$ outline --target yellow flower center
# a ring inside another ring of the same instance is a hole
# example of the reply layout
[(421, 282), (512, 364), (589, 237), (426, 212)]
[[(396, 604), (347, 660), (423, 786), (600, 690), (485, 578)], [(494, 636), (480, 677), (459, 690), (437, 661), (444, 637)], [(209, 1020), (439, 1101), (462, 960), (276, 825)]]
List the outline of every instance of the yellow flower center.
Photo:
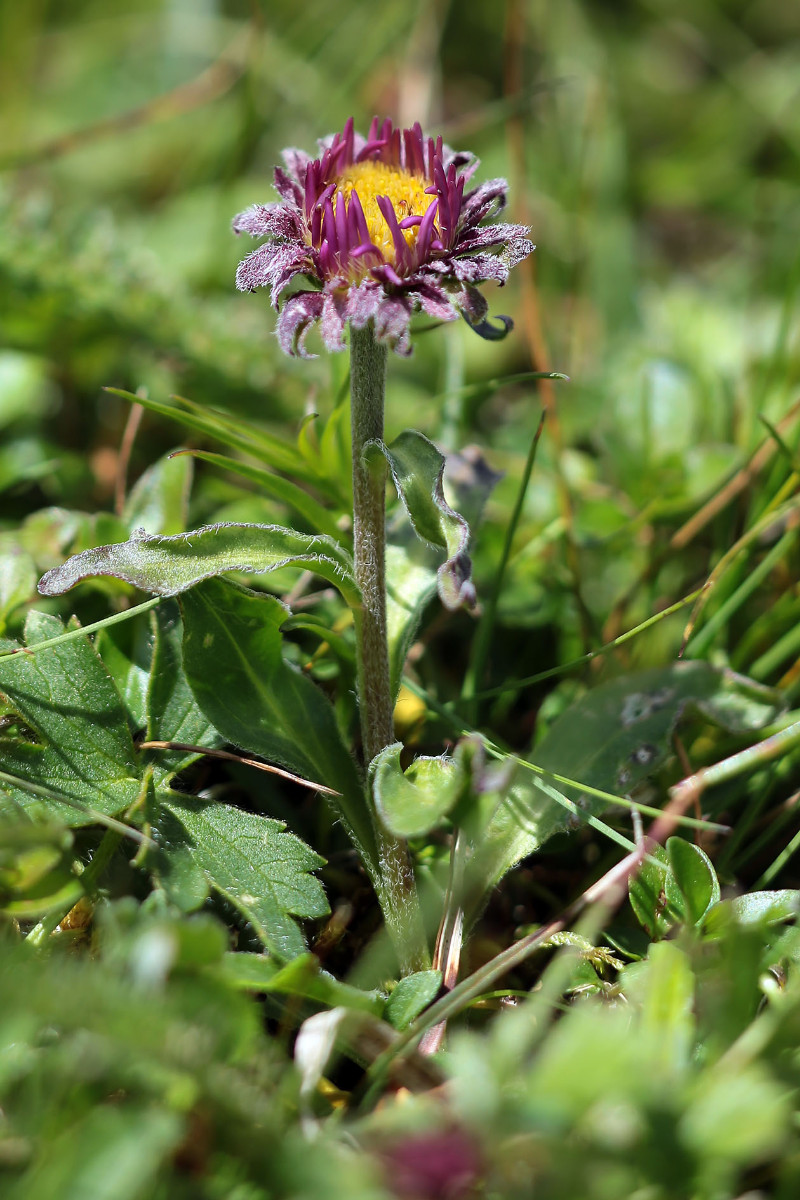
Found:
[[(391, 233), (377, 203), (377, 196), (388, 196), (399, 222), (409, 216), (422, 216), (435, 198), (424, 191), (431, 184), (425, 177), (380, 162), (368, 161), (350, 165), (336, 180), (337, 188), (348, 202), (352, 192), (356, 190), (363, 209), (371, 241), (382, 253), (387, 262), (394, 264), (396, 260), (395, 247)], [(402, 230), (406, 243), (413, 249), (418, 237), (418, 225)]]

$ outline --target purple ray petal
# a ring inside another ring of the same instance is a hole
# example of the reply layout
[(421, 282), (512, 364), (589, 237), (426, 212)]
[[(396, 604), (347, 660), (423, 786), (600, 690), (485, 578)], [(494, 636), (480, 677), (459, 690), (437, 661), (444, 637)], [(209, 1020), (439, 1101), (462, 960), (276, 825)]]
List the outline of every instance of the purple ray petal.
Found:
[(390, 199), (385, 196), (378, 196), (376, 201), (389, 229), (395, 247), (396, 265), (401, 271), (410, 266), (408, 246), (398, 224), (396, 215)]
[(321, 317), (325, 298), (321, 293), (311, 292), (300, 292), (290, 297), (286, 302), (278, 317), (277, 328), (278, 341), (283, 352), (289, 355), (307, 358), (317, 357), (305, 350), (305, 337), (311, 326)]

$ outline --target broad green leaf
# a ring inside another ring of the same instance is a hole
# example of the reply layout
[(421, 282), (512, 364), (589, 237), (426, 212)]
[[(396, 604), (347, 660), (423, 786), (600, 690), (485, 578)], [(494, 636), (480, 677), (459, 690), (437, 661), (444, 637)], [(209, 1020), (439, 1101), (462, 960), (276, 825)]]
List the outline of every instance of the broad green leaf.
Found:
[(145, 528), (150, 535), (168, 535), (181, 533), (186, 527), (189, 496), (192, 482), (193, 464), (190, 458), (166, 456), (149, 467), (137, 481), (127, 499), (122, 515), (122, 520), (131, 532), (138, 528)]
[(700, 925), (708, 910), (720, 900), (720, 886), (711, 861), (702, 849), (680, 837), (671, 837), (665, 845), (671, 870), (666, 879), (666, 896), (670, 903), (680, 911), (684, 920), (691, 925)]
[(470, 531), (466, 520), (452, 509), (445, 500), (442, 483), (445, 465), (445, 458), (430, 441), (417, 431), (406, 430), (388, 446), (376, 442), (370, 449), (371, 453), (382, 453), (386, 459), (399, 496), (416, 533), (423, 541), (446, 550), (447, 560), (437, 571), (437, 586), (442, 603), (451, 610), (464, 606), (472, 610), (477, 604), (474, 586), (471, 579), (471, 562), (467, 553)]
[(320, 882), (308, 872), (324, 864), (324, 860), (292, 834), (284, 832), (285, 826), (280, 822), (219, 803), (174, 795), (161, 802), (168, 819), (161, 829), (167, 858), (188, 857), (202, 871), (211, 887), (227, 899), (250, 924), (259, 938), (278, 959), (288, 960), (305, 951), (304, 937), (293, 917), (321, 917), (330, 911)]
[(468, 784), (468, 777), (461, 762), (451, 758), (422, 756), (415, 759), (404, 772), (399, 761), (404, 747), (396, 742), (379, 753), (369, 766), (374, 802), (380, 817), (389, 830), (403, 838), (422, 836), (438, 825), (457, 803)]
[[(696, 711), (733, 732), (754, 732), (775, 718), (781, 707), (775, 693), (735, 674), (701, 661), (681, 661), (666, 667), (623, 676), (589, 691), (563, 714), (528, 758), (543, 770), (575, 781), (575, 785), (549, 781), (521, 769), (475, 850), (468, 870), (472, 889), (479, 894), (493, 888), (508, 870), (554, 835), (580, 823), (580, 813), (595, 816), (607, 809), (609, 800), (582, 790), (580, 784), (623, 797), (654, 772), (672, 752), (672, 734), (687, 709)], [(578, 809), (577, 813), (558, 800), (560, 795)]]
[(228, 581), (211, 579), (184, 594), (181, 601), (184, 623), (184, 665), (191, 688), (200, 707), (226, 740), (277, 763), (308, 780), (330, 787), (341, 793), (335, 802), (368, 863), (374, 863), (374, 841), (362, 786), (353, 761), (339, 731), (332, 706), (315, 683), (283, 659), (281, 629), (289, 611), (273, 596), (251, 592)]
[(172, 537), (149, 536), (144, 530), (137, 530), (128, 542), (93, 548), (73, 557), (47, 573), (38, 584), (43, 595), (60, 595), (86, 578), (112, 576), (154, 594), (170, 596), (183, 592), (202, 581), (231, 571), (260, 574), (290, 565), (300, 565), (322, 576), (338, 587), (350, 605), (359, 605), (360, 594), (352, 573), (352, 560), (342, 548), (327, 537), (302, 534), (277, 526), (250, 524), (218, 524)]
[(317, 502), (309, 493), (290, 481), (269, 471), (256, 467), (237, 459), (214, 453), (196, 450), (177, 451), (174, 457), (191, 456), (236, 474), (257, 484), (260, 493), (276, 499), (302, 517), (311, 527), (313, 531), (325, 534), (335, 541), (341, 540), (341, 533), (334, 514)]
[(0, 634), (4, 630), (8, 618), (14, 610), (35, 595), (36, 581), (38, 573), (32, 557), (18, 546), (11, 546), (0, 550)]
[[(25, 790), (28, 783), (61, 794), (105, 814), (114, 814), (128, 807), (140, 794), (142, 781), (124, 707), (106, 668), (87, 638), (79, 638), (31, 655), (21, 652), (0, 658), (0, 691), (7, 699), (13, 723), (0, 736), (3, 772), (20, 780), (18, 788), (4, 783), (0, 787), (18, 806), (61, 820), (68, 825), (89, 824), (92, 818), (64, 805), (44, 800)], [(32, 611), (25, 626), (28, 647), (65, 632), (59, 618)]]
[(401, 979), (390, 995), (384, 1011), (384, 1018), (395, 1030), (403, 1030), (413, 1022), (416, 1018), (437, 996), (441, 987), (442, 976), (440, 971), (429, 970), (414, 973)]
[[(150, 615), (152, 626), (152, 655), (146, 699), (146, 732), (148, 741), (172, 741), (214, 748), (222, 744), (223, 739), (199, 705), (191, 689), (183, 667), (183, 626), (177, 602), (171, 601), (162, 605)], [(157, 787), (166, 785), (172, 777), (198, 756), (190, 753), (153, 751), (154, 782)]]

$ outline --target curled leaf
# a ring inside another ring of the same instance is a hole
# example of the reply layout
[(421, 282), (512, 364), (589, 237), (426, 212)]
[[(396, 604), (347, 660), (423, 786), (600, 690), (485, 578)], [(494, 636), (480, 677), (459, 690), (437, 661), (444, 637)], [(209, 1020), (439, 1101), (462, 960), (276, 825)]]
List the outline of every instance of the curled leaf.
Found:
[(448, 557), (437, 573), (437, 588), (442, 603), (452, 611), (464, 606), (473, 611), (477, 608), (477, 597), (471, 577), (471, 562), (467, 550), (471, 531), (465, 518), (451, 508), (445, 500), (442, 483), (446, 459), (431, 441), (416, 431), (406, 430), (388, 446), (379, 442), (371, 443), (367, 453), (381, 453), (385, 458), (400, 499), (417, 534), (423, 541), (446, 550)]
[(221, 523), (171, 537), (152, 536), (142, 529), (135, 530), (128, 542), (87, 549), (46, 573), (39, 582), (39, 591), (45, 595), (60, 595), (85, 579), (98, 576), (115, 577), (151, 593), (168, 596), (184, 592), (203, 580), (234, 571), (257, 574), (264, 573), (289, 565), (301, 565), (333, 583), (352, 607), (360, 604), (360, 593), (353, 576), (350, 556), (332, 539), (323, 535), (308, 535), (278, 526), (243, 523)]

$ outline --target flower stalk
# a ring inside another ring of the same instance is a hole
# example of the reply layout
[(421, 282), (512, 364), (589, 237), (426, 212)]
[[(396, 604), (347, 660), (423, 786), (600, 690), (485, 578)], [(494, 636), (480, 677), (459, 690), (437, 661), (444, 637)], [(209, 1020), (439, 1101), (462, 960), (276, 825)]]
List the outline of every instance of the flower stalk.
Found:
[[(368, 455), (369, 447), (383, 440), (387, 345), (377, 340), (372, 322), (361, 328), (350, 327), (351, 351), (351, 421), (353, 472), (354, 561), (356, 579), (362, 593), (362, 607), (355, 617), (357, 681), (363, 752), (367, 768), (382, 749), (395, 742), (386, 615), (385, 546), (385, 507), (386, 463), (382, 455)], [(414, 875), (406, 844), (386, 829), (370, 798), (370, 807), (378, 846), (379, 878), (375, 881), (388, 929), (397, 951), (403, 973), (425, 968), (428, 959)]]

